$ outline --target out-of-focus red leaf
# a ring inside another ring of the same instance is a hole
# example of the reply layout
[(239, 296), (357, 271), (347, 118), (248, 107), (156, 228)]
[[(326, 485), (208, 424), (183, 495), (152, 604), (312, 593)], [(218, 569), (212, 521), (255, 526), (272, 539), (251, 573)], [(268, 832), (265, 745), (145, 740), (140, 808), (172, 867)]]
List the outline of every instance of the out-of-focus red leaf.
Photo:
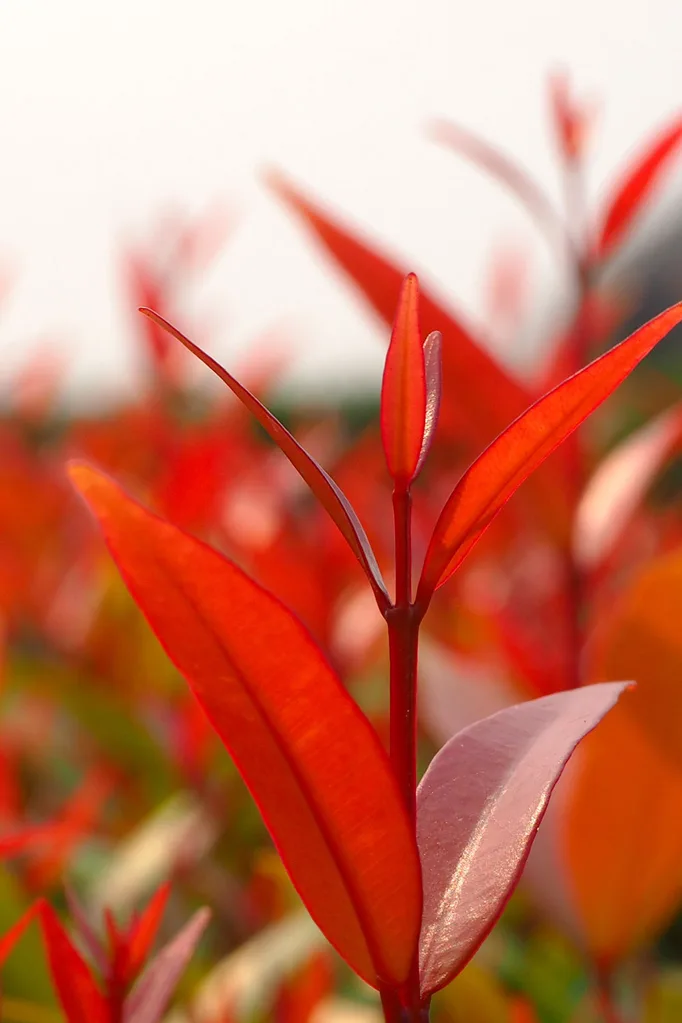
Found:
[(3, 966), (6, 960), (25, 931), (40, 910), (41, 902), (36, 902), (29, 908), (11, 928), (0, 937), (0, 968)]
[(363, 527), (345, 496), (321, 466), (302, 447), (272, 413), (252, 394), (211, 357), (156, 313), (148, 309), (141, 309), (145, 316), (161, 326), (193, 353), (225, 383), (256, 418), (305, 481), (333, 519), (361, 564), (375, 593), (380, 606), (384, 607), (389, 598), (381, 573)]
[(629, 229), (675, 153), (682, 142), (682, 118), (678, 117), (665, 129), (657, 135), (635, 159), (619, 182), (610, 198), (605, 205), (603, 220), (596, 245), (596, 255), (603, 260), (611, 253)]
[(505, 709), (473, 725), (452, 738), (433, 760), (418, 789), (417, 829), (424, 882), (424, 914), (420, 942), (420, 982), (423, 996), (443, 987), (464, 966), (494, 925), (518, 880), (553, 789), (567, 761), (580, 739), (595, 727), (620, 696), (626, 683), (610, 683), (556, 694)]
[(554, 247), (558, 244), (565, 251), (572, 252), (572, 244), (565, 227), (548, 197), (524, 168), (468, 129), (449, 121), (439, 120), (431, 125), (430, 134), (437, 141), (449, 147), (487, 172), (515, 195), (525, 207)]
[(405, 486), (413, 479), (420, 456), (424, 436), (426, 411), (426, 387), (424, 353), (419, 331), (418, 303), (420, 298), (416, 274), (411, 274), (406, 277), (401, 292), (384, 368), (381, 398), (381, 434), (387, 466), (393, 479)]
[(77, 930), (79, 938), (87, 950), (90, 957), (103, 976), (108, 966), (108, 957), (106, 949), (91, 925), (85, 910), (71, 887), (66, 884), (65, 891), (67, 904), (71, 918)]
[(157, 934), (170, 893), (170, 882), (160, 886), (140, 916), (133, 924), (128, 935), (127, 948), (127, 972), (130, 979), (136, 976), (146, 959)]
[(182, 974), (192, 956), (211, 915), (209, 909), (200, 909), (172, 941), (162, 949), (150, 964), (125, 1002), (122, 1023), (158, 1023), (162, 1016)]
[[(442, 429), (466, 438), (472, 444), (485, 444), (532, 401), (532, 396), (518, 381), (505, 372), (455, 316), (422, 289), (420, 301), (420, 322), (425, 335), (439, 329), (443, 336), (443, 396), (441, 421)], [(301, 219), (325, 250), (352, 279), (375, 311), (388, 325), (392, 324), (405, 272), (369, 244), (330, 217), (278, 174), (273, 172), (268, 175), (269, 186)]]
[(435, 589), (450, 577), (512, 494), (527, 477), (624, 380), (631, 371), (672, 328), (682, 320), (682, 302), (657, 316), (616, 346), (536, 402), (492, 443), (464, 474), (448, 500), (437, 522), (427, 553), (416, 599), (426, 604)]
[(594, 570), (608, 556), (665, 460), (682, 438), (682, 405), (677, 405), (657, 417), (623, 441), (602, 461), (588, 483), (577, 508), (574, 530), (574, 549), (576, 560), (583, 568)]
[(97, 516), (124, 579), (172, 660), (185, 676), (234, 759), (261, 810), (296, 887), (323, 932), (359, 974), (373, 984), (401, 985), (406, 979), (415, 950), (421, 915), (421, 883), (417, 850), (392, 770), (375, 732), (341, 684), (300, 622), (276, 599), (220, 554), (150, 513), (127, 497), (113, 482), (86, 465), (72, 465), (71, 476)]
[(550, 79), (550, 106), (560, 152), (569, 164), (574, 164), (580, 161), (584, 155), (587, 138), (594, 119), (594, 109), (575, 102), (571, 93), (567, 76), (556, 72)]
[(426, 395), (425, 421), (421, 447), (415, 472), (415, 476), (419, 474), (430, 450), (439, 418), (442, 389), (442, 334), (438, 331), (432, 331), (425, 339), (423, 347), (423, 354), (425, 371)]
[(40, 920), (52, 978), (68, 1023), (111, 1023), (109, 1010), (104, 997), (95, 983), (91, 971), (68, 937), (52, 907), (44, 901), (40, 905)]

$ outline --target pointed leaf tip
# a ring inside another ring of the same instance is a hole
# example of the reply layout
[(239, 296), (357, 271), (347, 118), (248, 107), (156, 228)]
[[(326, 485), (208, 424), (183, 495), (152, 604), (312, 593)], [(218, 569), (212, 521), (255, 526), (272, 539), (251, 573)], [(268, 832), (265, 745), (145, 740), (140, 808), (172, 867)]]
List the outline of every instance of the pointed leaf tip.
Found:
[(499, 917), (518, 880), (553, 789), (571, 753), (579, 742), (614, 705), (629, 683), (605, 683), (553, 695), (510, 707), (478, 722), (453, 737), (432, 761), (418, 789), (417, 828), (424, 883), (424, 907), (420, 946), (420, 980), (422, 996), (428, 996), (447, 984), (467, 963)]
[(427, 605), (435, 589), (448, 580), (470, 551), (506, 502), (524, 481), (615, 389), (656, 345), (665, 336), (682, 320), (682, 302), (660, 314), (585, 368), (566, 380), (536, 402), (512, 423), (479, 457), (462, 476), (446, 503), (436, 524), (427, 552), (417, 593), (417, 600), (422, 606)]
[(82, 464), (71, 468), (71, 474), (102, 525), (106, 540), (129, 589), (174, 664), (186, 679), (233, 759), (255, 799), (296, 888), (322, 931), (353, 968), (371, 984), (400, 986), (407, 977), (417, 944), (421, 912), (421, 881), (417, 849), (392, 769), (375, 731), (340, 682), (306, 629), (289, 610), (224, 556), (138, 505), (107, 477)]
[(387, 466), (396, 483), (407, 485), (413, 480), (419, 460), (424, 436), (426, 408), (426, 393), (424, 353), (420, 337), (418, 314), (419, 292), (417, 276), (413, 272), (406, 277), (402, 287), (384, 368), (381, 398), (381, 434)]

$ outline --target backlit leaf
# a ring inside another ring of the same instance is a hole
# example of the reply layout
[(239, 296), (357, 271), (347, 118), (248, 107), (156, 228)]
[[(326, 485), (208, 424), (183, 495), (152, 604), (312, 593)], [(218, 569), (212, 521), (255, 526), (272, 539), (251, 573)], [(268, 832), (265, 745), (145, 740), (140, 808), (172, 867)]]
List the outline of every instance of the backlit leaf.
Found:
[(417, 275), (411, 274), (406, 278), (402, 288), (385, 363), (381, 396), (381, 433), (387, 466), (393, 479), (406, 486), (413, 480), (420, 457), (426, 423), (426, 386), (424, 352), (420, 336), (418, 312), (419, 293)]
[(146, 316), (161, 326), (179, 341), (219, 377), (251, 412), (305, 481), (336, 524), (361, 564), (375, 593), (378, 603), (383, 607), (390, 600), (374, 555), (364, 530), (348, 500), (328, 474), (305, 450), (279, 421), (259, 400), (211, 357), (160, 316), (149, 309), (140, 309)]
[(463, 475), (447, 502), (437, 522), (427, 553), (416, 600), (427, 602), (434, 590), (450, 577), (515, 490), (582, 422), (627, 376), (631, 371), (682, 318), (682, 302), (657, 316), (616, 346), (536, 402), (495, 440)]
[(555, 694), (505, 709), (473, 725), (453, 737), (434, 758), (418, 789), (417, 827), (424, 886), (424, 914), (420, 943), (420, 981), (423, 996), (443, 987), (462, 969), (494, 925), (518, 880), (553, 789), (567, 761), (580, 739), (594, 728), (621, 695), (625, 683), (612, 683)]
[(320, 928), (359, 974), (373, 984), (399, 985), (406, 979), (415, 950), (421, 914), (421, 885), (417, 850), (392, 770), (375, 732), (346, 691), (301, 623), (277, 600), (223, 556), (132, 502), (113, 482), (86, 465), (74, 465), (71, 476), (97, 516), (124, 579), (171, 659), (186, 678), (228, 749), (257, 802), (294, 884)]
[(609, 255), (621, 240), (642, 208), (682, 141), (682, 118), (678, 118), (655, 138), (630, 166), (607, 203), (597, 243), (597, 255), (602, 258)]

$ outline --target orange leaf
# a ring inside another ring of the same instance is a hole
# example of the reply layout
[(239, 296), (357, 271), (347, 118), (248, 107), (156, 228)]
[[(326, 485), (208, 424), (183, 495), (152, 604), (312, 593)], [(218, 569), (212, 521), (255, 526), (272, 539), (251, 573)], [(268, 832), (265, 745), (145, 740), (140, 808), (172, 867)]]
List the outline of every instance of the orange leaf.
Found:
[(419, 297), (418, 282), (415, 274), (408, 274), (402, 288), (384, 368), (381, 399), (381, 429), (384, 452), (389, 472), (396, 482), (407, 485), (414, 479), (422, 448), (426, 418), (426, 388), (424, 352), (419, 331), (418, 308)]
[(597, 679), (628, 676), (637, 680), (637, 689), (629, 698), (626, 704), (641, 726), (647, 729), (654, 744), (671, 758), (673, 766), (682, 767), (682, 704), (680, 687), (682, 675), (682, 631), (680, 627), (680, 609), (682, 605), (682, 549), (678, 548), (649, 563), (635, 575), (607, 616), (596, 639), (591, 677)]
[(83, 464), (71, 466), (71, 475), (98, 518), (121, 573), (169, 656), (185, 677), (229, 751), (256, 800), (296, 888), (323, 932), (354, 969), (372, 985), (398, 986), (405, 981), (414, 957), (421, 917), (421, 878), (416, 845), (390, 765), (374, 730), (346, 691), (301, 623), (281, 603), (220, 554), (139, 506), (103, 475)]
[(587, 947), (596, 960), (608, 968), (661, 931), (679, 905), (682, 894), (682, 777), (657, 751), (634, 720), (627, 703), (636, 699), (637, 690), (626, 694), (597, 730), (585, 738), (569, 770), (561, 823), (566, 866)]
[(682, 318), (682, 302), (657, 316), (619, 344), (536, 402), (492, 443), (464, 474), (448, 500), (438, 520), (427, 552), (416, 599), (426, 604), (435, 589), (446, 581), (458, 567), (493, 519), (522, 482), (535, 470), (626, 377), (649, 352)]
[(678, 118), (666, 129), (657, 135), (644, 151), (633, 163), (607, 203), (596, 247), (598, 257), (602, 259), (609, 255), (630, 227), (657, 183), (666, 166), (682, 141), (682, 118)]

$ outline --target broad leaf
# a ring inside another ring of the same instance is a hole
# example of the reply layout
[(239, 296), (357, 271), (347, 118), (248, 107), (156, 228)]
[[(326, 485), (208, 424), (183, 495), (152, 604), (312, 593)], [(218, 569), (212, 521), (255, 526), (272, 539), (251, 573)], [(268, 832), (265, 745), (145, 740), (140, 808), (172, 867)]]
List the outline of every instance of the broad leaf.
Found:
[(210, 917), (210, 910), (201, 908), (172, 941), (162, 949), (150, 964), (125, 1002), (122, 1023), (158, 1023), (162, 1016), (173, 994), (181, 976), (193, 954)]
[(463, 475), (447, 502), (438, 520), (427, 552), (417, 595), (418, 602), (427, 603), (434, 590), (450, 577), (506, 502), (520, 485), (583, 421), (627, 376), (631, 371), (682, 318), (682, 302), (657, 316), (619, 344), (536, 402), (495, 440)]
[(171, 659), (186, 678), (232, 756), (257, 803), (295, 885), (322, 931), (356, 971), (371, 984), (399, 985), (406, 979), (415, 950), (421, 914), (421, 896), (418, 854), (392, 770), (376, 734), (346, 691), (301, 623), (285, 607), (226, 558), (133, 502), (113, 482), (86, 465), (75, 465), (70, 473), (99, 519), (107, 541), (128, 586)]
[(105, 999), (96, 984), (90, 969), (71, 941), (51, 906), (43, 901), (40, 906), (40, 919), (52, 978), (68, 1023), (111, 1023), (109, 1010)]
[(643, 207), (666, 167), (682, 142), (682, 118), (677, 118), (669, 127), (659, 134), (639, 156), (630, 167), (606, 205), (603, 221), (596, 246), (597, 254), (602, 259), (609, 255), (622, 239)]
[(390, 600), (373, 552), (363, 528), (346, 497), (320, 465), (305, 450), (279, 421), (249, 390), (242, 385), (211, 357), (160, 316), (149, 309), (140, 309), (144, 314), (171, 334), (218, 376), (232, 391), (254, 416), (305, 481), (336, 524), (362, 566), (375, 593), (378, 602), (382, 610)]
[(638, 682), (637, 690), (628, 699), (626, 705), (640, 726), (646, 729), (657, 748), (670, 757), (672, 765), (682, 768), (682, 548), (677, 548), (651, 561), (638, 571), (604, 612), (593, 645), (591, 677), (600, 680), (624, 670)]
[(562, 832), (562, 857), (582, 928), (582, 939), (593, 960), (609, 969), (659, 935), (679, 907), (682, 891), (682, 776), (649, 740), (627, 705), (637, 692), (625, 694), (622, 702), (595, 732), (586, 738), (560, 785), (569, 787), (562, 795), (563, 813), (559, 821)]
[(624, 689), (625, 683), (610, 683), (552, 695), (505, 709), (473, 725), (453, 737), (432, 761), (418, 789), (417, 828), (424, 883), (424, 913), (420, 943), (420, 982), (423, 997), (443, 987), (462, 969), (494, 925), (518, 880), (553, 788), (578, 741), (611, 709)]
[(419, 294), (417, 277), (412, 273), (406, 278), (402, 288), (385, 363), (381, 396), (381, 434), (388, 471), (396, 482), (406, 486), (414, 479), (422, 448), (426, 419), (426, 385), (424, 351), (420, 337), (418, 310)]

